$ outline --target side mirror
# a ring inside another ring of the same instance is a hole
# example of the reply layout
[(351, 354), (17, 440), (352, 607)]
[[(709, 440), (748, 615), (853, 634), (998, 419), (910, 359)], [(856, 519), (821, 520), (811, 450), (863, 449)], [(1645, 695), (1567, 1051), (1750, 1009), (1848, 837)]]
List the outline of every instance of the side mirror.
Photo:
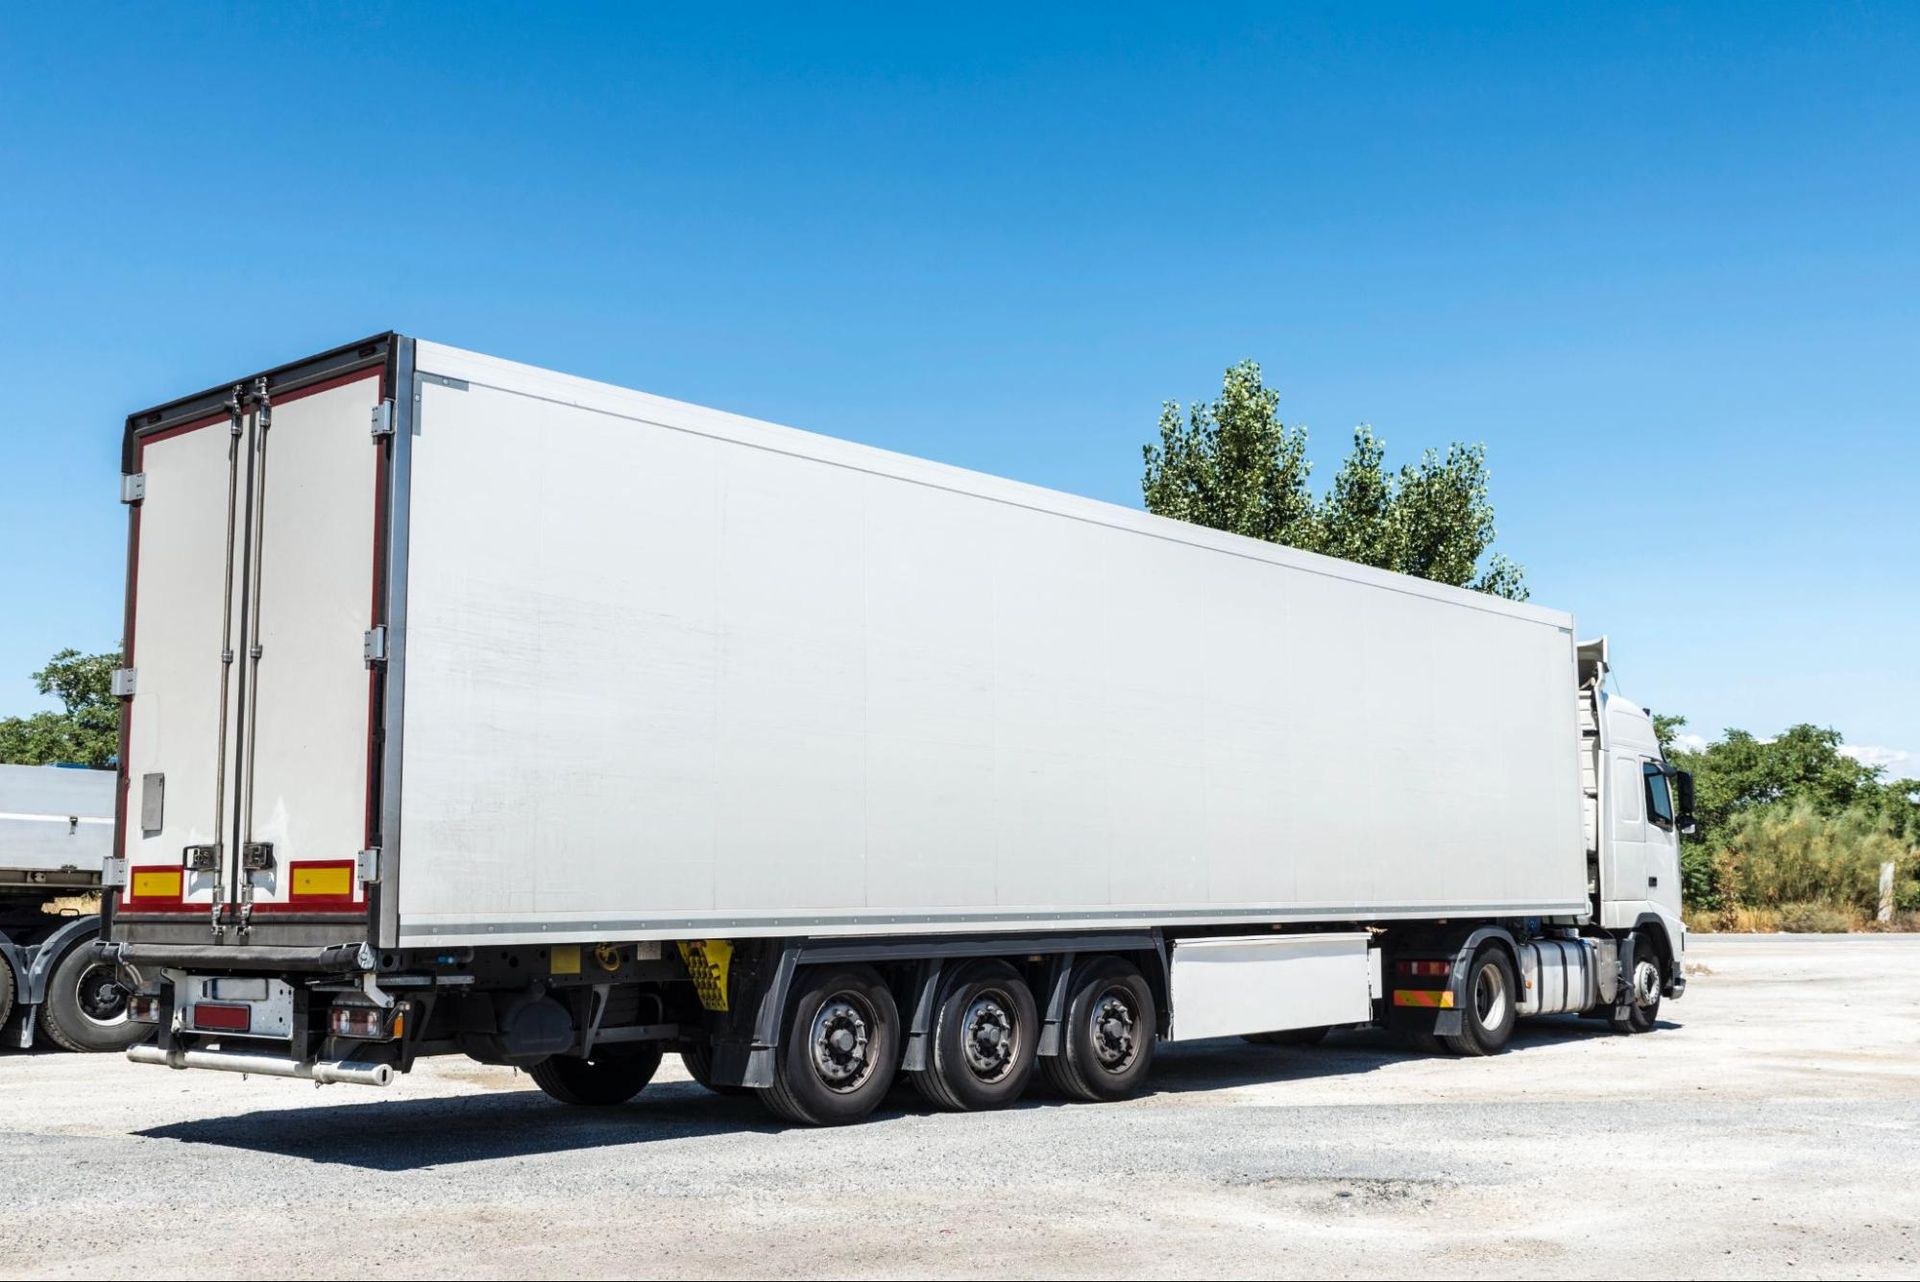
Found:
[(1691, 836), (1698, 833), (1698, 824), (1695, 812), (1696, 803), (1694, 777), (1689, 771), (1675, 771), (1674, 776), (1678, 817), (1677, 829), (1681, 834)]

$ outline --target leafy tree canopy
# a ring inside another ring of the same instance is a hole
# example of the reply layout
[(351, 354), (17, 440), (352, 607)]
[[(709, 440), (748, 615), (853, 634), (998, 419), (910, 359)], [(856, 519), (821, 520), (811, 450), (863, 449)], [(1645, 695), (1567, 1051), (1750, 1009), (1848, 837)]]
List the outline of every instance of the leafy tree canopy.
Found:
[(1850, 809), (1860, 809), (1883, 820), (1893, 834), (1920, 841), (1920, 780), (1885, 780), (1883, 768), (1863, 763), (1839, 751), (1845, 739), (1837, 730), (1804, 723), (1793, 726), (1770, 740), (1733, 728), (1698, 752), (1675, 748), (1674, 735), (1687, 723), (1683, 717), (1656, 717), (1656, 729), (1669, 762), (1695, 776), (1697, 808), (1703, 836), (1710, 838), (1740, 812), (1777, 803), (1801, 804), (1821, 816), (1833, 816)]
[(1366, 425), (1355, 429), (1352, 448), (1326, 494), (1316, 500), (1311, 491), (1306, 428), (1286, 426), (1278, 414), (1278, 393), (1264, 384), (1258, 363), (1247, 360), (1226, 369), (1220, 396), (1212, 404), (1192, 404), (1184, 415), (1174, 401), (1162, 406), (1158, 444), (1144, 446), (1143, 498), (1149, 512), (1517, 600), (1528, 597), (1522, 568), (1490, 549), (1495, 533), (1484, 446), (1454, 443), (1443, 453), (1428, 449), (1419, 461), (1388, 470), (1384, 443)]
[(119, 702), (111, 693), (112, 672), (122, 663), (118, 651), (85, 656), (75, 649), (64, 649), (52, 657), (47, 666), (34, 674), (35, 687), (44, 695), (54, 695), (64, 704), (60, 712), (42, 712), (23, 717), (0, 718), (0, 762), (35, 765), (61, 763), (106, 767), (118, 750)]

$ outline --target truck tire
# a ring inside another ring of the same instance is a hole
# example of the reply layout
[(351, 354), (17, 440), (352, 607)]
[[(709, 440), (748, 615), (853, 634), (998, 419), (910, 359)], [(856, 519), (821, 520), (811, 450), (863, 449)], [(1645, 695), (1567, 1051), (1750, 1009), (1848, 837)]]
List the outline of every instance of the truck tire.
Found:
[(603, 1107), (621, 1104), (636, 1096), (652, 1079), (663, 1056), (658, 1044), (640, 1043), (621, 1047), (617, 1050), (597, 1051), (589, 1056), (553, 1056), (534, 1065), (528, 1070), (537, 1086), (559, 1103), (578, 1106)]
[(11, 964), (4, 956), (0, 956), (0, 1027), (3, 1027), (12, 1013), (17, 985)]
[(714, 1083), (712, 1076), (713, 1053), (710, 1044), (703, 1042), (681, 1043), (678, 1049), (683, 1065), (691, 1078), (704, 1089), (721, 1096), (738, 1097), (751, 1093), (749, 1088), (736, 1085), (723, 1085)]
[(1613, 1014), (1613, 1008), (1606, 1008), (1605, 1017), (1612, 1031), (1624, 1034), (1636, 1034), (1651, 1031), (1657, 1020), (1666, 978), (1660, 952), (1650, 937), (1642, 933), (1636, 936), (1634, 968), (1626, 980), (1631, 986), (1632, 998), (1629, 1013), (1623, 1017)]
[(884, 1100), (895, 1079), (901, 1056), (900, 1023), (895, 1000), (880, 975), (868, 966), (821, 968), (801, 975), (798, 992), (790, 1003), (781, 1047), (775, 1059), (774, 1084), (759, 1093), (763, 1103), (778, 1119), (802, 1125), (842, 1125), (862, 1120)]
[(150, 1028), (127, 1019), (129, 992), (128, 976), (118, 967), (96, 955), (92, 937), (74, 942), (58, 959), (49, 974), (45, 1000), (39, 1011), (40, 1027), (50, 1040), (72, 1052), (102, 1052), (123, 1050), (146, 1037)]
[(1517, 985), (1513, 965), (1504, 949), (1493, 943), (1485, 943), (1476, 951), (1470, 964), (1460, 1033), (1440, 1036), (1439, 1040), (1450, 1052), (1465, 1056), (1481, 1056), (1499, 1053), (1507, 1046), (1517, 1020)]
[(1033, 993), (1014, 967), (996, 960), (963, 967), (945, 986), (935, 1012), (929, 1069), (911, 1075), (921, 1094), (936, 1107), (948, 1111), (974, 1111), (1007, 1106), (1021, 1098), (1035, 1065), (1040, 1023)]
[(1155, 1047), (1157, 1019), (1152, 993), (1138, 969), (1118, 957), (1096, 957), (1074, 968), (1059, 1054), (1041, 1060), (1042, 1076), (1055, 1091), (1073, 1100), (1100, 1101), (1124, 1098), (1138, 1090), (1150, 1069)]
[(1276, 1046), (1306, 1046), (1319, 1044), (1331, 1030), (1326, 1026), (1245, 1034), (1241, 1040), (1257, 1045)]

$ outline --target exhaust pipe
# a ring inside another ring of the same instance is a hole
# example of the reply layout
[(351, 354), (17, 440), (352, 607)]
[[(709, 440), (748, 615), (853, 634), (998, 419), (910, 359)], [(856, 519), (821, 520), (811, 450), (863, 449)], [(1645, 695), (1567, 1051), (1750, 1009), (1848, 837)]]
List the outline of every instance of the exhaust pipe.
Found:
[(383, 1087), (390, 1084), (395, 1072), (391, 1065), (348, 1060), (308, 1062), (262, 1052), (164, 1049), (154, 1044), (139, 1044), (128, 1049), (127, 1057), (131, 1062), (181, 1069), (204, 1069), (310, 1080), (320, 1084), (344, 1083)]

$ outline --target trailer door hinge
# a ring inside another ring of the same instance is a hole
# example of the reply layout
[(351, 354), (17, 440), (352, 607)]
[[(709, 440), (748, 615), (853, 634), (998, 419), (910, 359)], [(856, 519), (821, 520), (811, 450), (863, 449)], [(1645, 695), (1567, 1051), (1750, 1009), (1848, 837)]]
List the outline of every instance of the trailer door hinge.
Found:
[(358, 852), (356, 859), (356, 873), (358, 881), (365, 884), (373, 884), (379, 882), (380, 848), (370, 848)]
[(369, 667), (385, 662), (388, 656), (387, 645), (387, 630), (385, 625), (379, 625), (363, 633), (363, 657)]
[(123, 857), (109, 855), (104, 858), (102, 870), (102, 885), (107, 888), (124, 887), (127, 883), (127, 860)]
[(130, 698), (135, 694), (137, 682), (137, 668), (130, 667), (113, 670), (111, 680), (111, 695), (120, 698)]
[(390, 399), (384, 399), (371, 409), (371, 436), (376, 439), (392, 435), (394, 431), (394, 402)]
[(140, 503), (144, 498), (146, 490), (146, 475), (142, 473), (123, 474), (121, 478), (121, 503), (126, 504)]

